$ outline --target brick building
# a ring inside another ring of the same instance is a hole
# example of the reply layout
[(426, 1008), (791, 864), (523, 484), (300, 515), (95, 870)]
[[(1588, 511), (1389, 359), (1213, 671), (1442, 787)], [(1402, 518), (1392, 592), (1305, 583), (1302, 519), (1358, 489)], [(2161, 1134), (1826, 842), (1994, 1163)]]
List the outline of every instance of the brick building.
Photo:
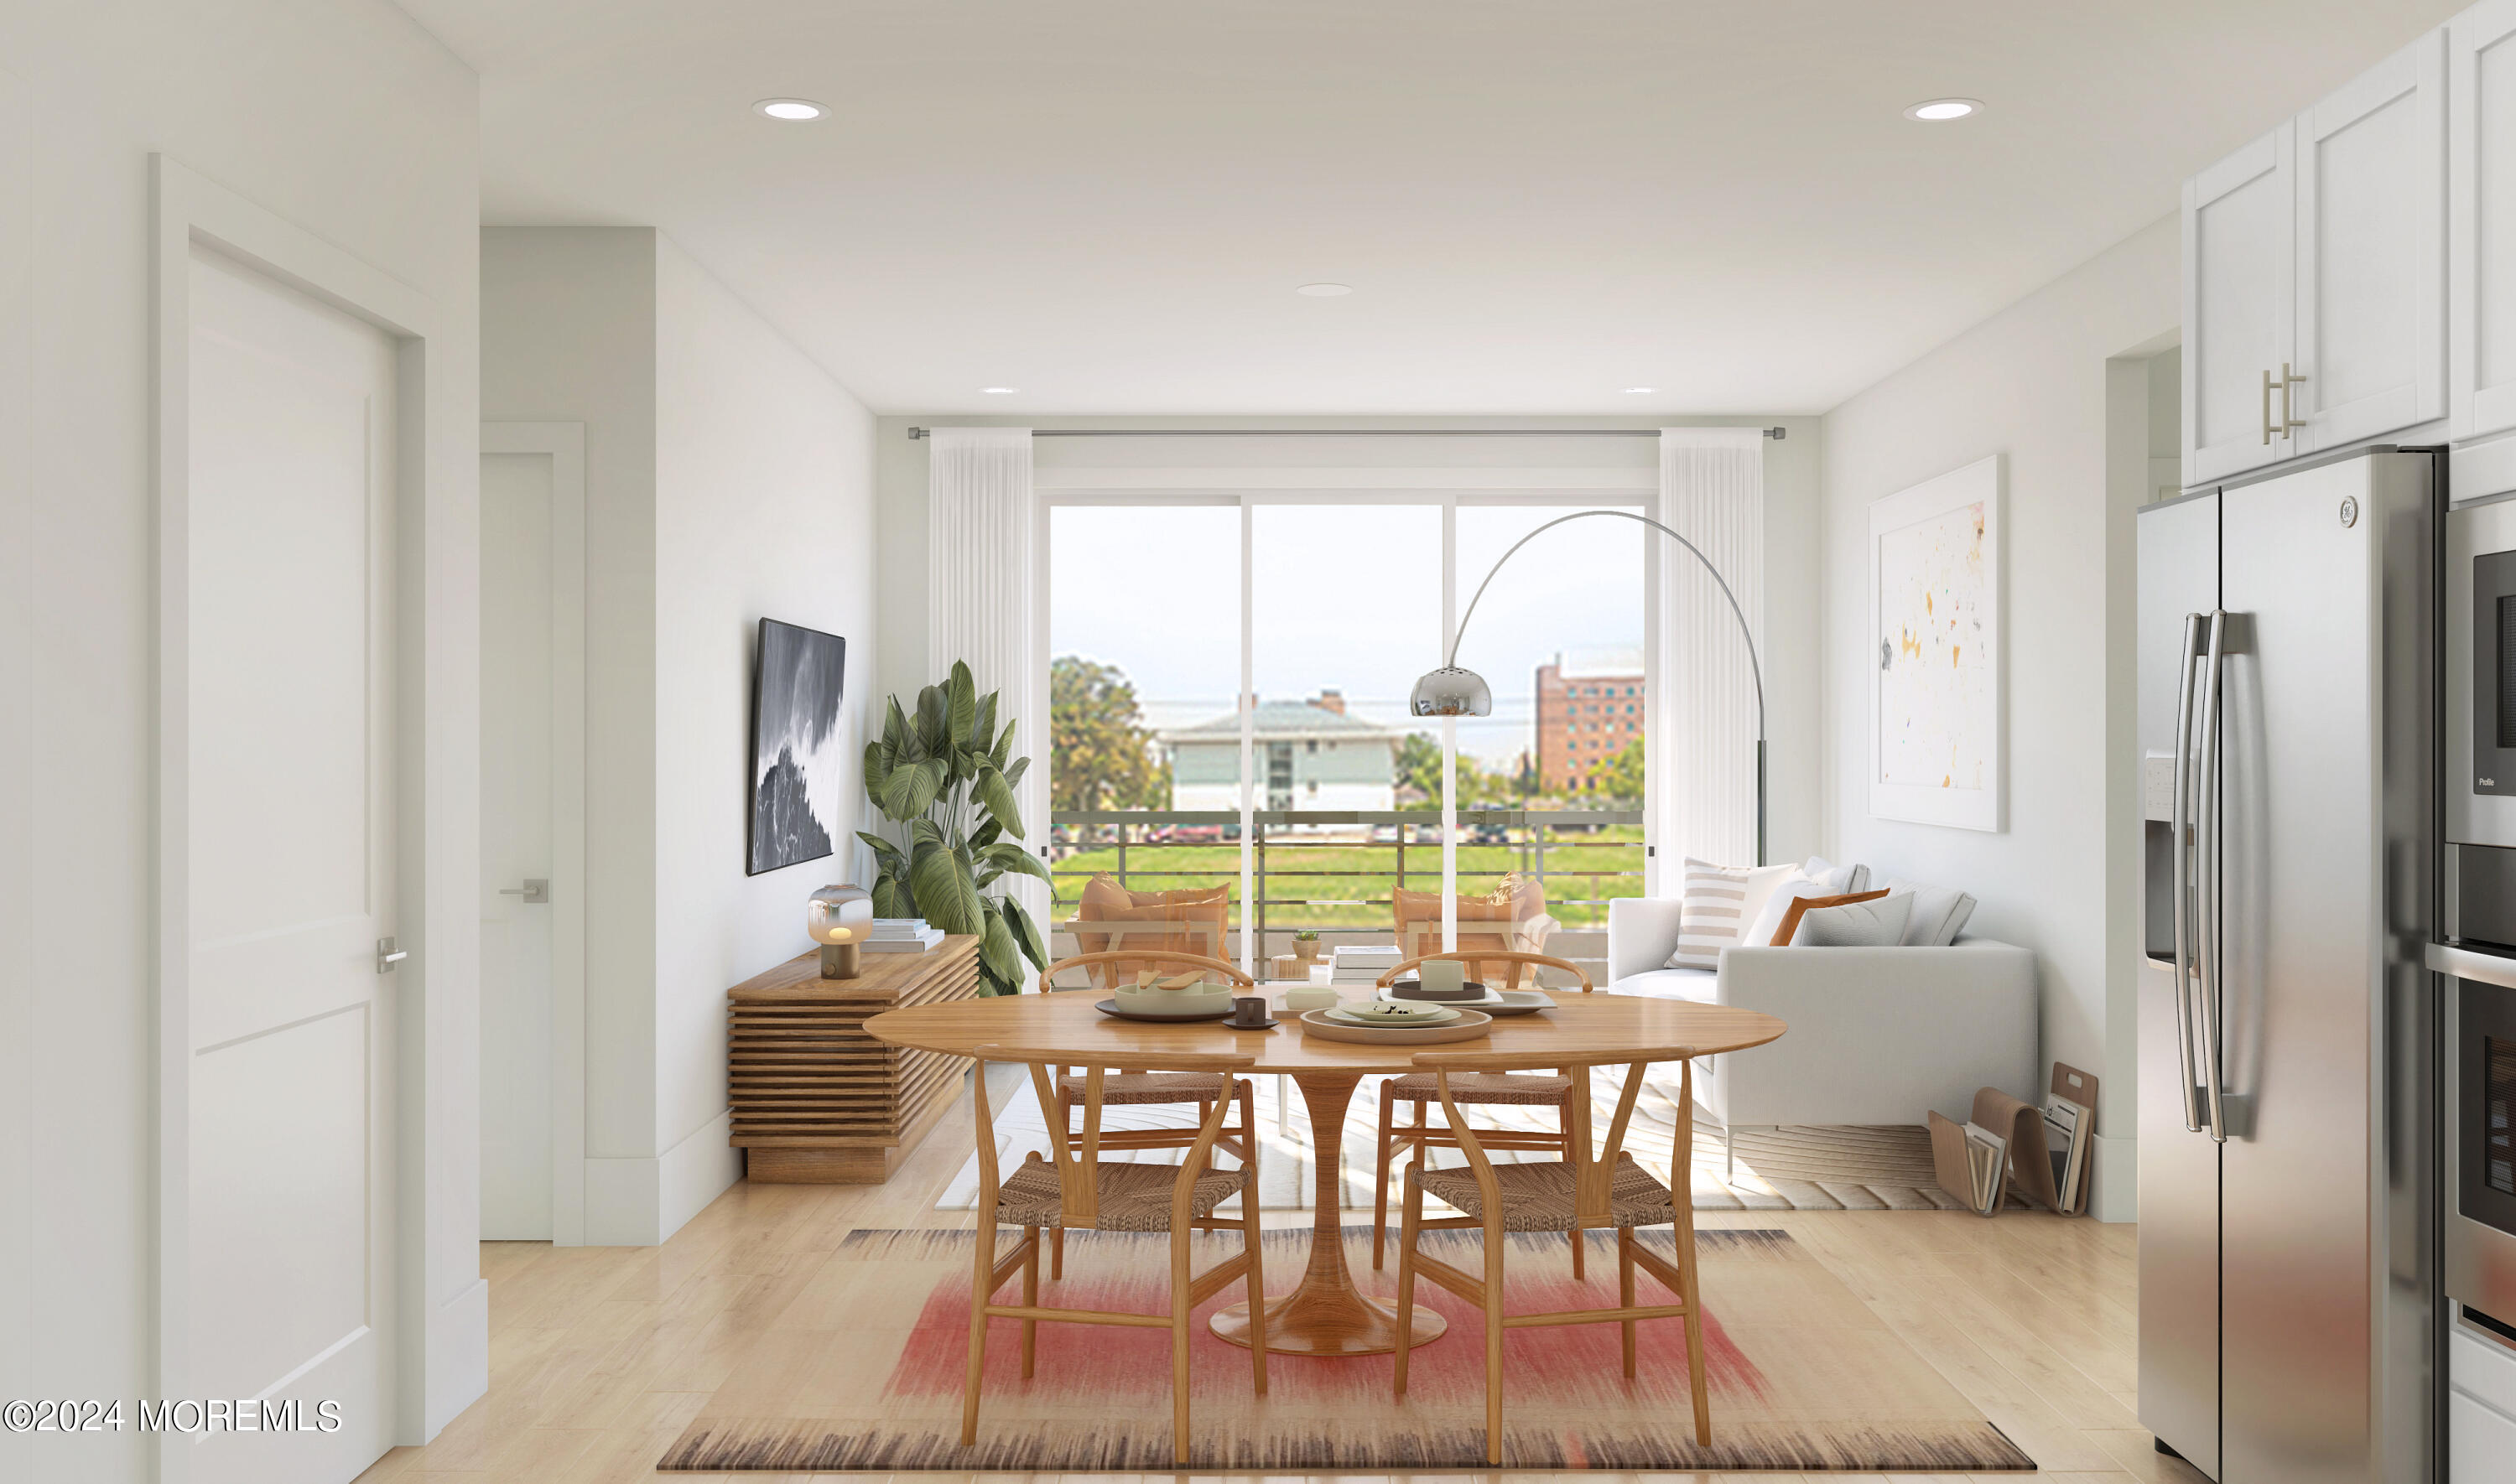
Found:
[(1536, 671), (1534, 719), (1538, 787), (1543, 794), (1590, 792), (1595, 769), (1644, 733), (1646, 689), (1642, 652), (1633, 648), (1561, 651), (1554, 662)]

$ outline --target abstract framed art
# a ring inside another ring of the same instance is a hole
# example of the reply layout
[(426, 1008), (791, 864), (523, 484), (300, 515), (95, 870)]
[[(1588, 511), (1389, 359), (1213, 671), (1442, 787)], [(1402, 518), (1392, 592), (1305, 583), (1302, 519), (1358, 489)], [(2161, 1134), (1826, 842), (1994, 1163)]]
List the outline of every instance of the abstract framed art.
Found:
[(1868, 510), (1867, 798), (1871, 816), (1988, 831), (2003, 828), (2003, 640), (2001, 617), (2001, 458), (1996, 454), (1873, 503)]
[(747, 875), (756, 875), (830, 855), (845, 785), (840, 721), (846, 643), (840, 637), (765, 618), (760, 621), (755, 656)]

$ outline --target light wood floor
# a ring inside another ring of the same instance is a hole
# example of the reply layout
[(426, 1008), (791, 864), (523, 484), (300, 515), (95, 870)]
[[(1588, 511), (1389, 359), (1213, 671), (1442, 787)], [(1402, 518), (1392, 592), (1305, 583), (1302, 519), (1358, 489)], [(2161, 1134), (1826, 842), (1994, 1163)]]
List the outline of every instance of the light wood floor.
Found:
[[(490, 1283), (489, 1391), (427, 1447), (396, 1449), (361, 1477), (364, 1484), (456, 1476), (480, 1484), (650, 1484), (705, 1479), (720, 1484), (850, 1480), (877, 1484), (883, 1475), (656, 1474), (652, 1465), (769, 1327), (843, 1329), (846, 1315), (818, 1308), (812, 1282), (845, 1234), (860, 1227), (966, 1226), (969, 1216), (931, 1206), (972, 1148), (966, 1101), (884, 1187), (736, 1185), (659, 1249), (556, 1248), (540, 1243), (482, 1243), (482, 1271)], [(1990, 1220), (1958, 1213), (1702, 1213), (1699, 1225), (1786, 1228), (2039, 1464), (2039, 1474), (1894, 1475), (1898, 1479), (2040, 1480), (2045, 1484), (2187, 1483), (2204, 1476), (2158, 1453), (2135, 1418), (2134, 1229), (2013, 1211)], [(1656, 1474), (1626, 1476), (1562, 1475), (1593, 1484), (1881, 1479), (1884, 1475)], [(899, 1474), (900, 1484), (1106, 1484), (1122, 1476)]]

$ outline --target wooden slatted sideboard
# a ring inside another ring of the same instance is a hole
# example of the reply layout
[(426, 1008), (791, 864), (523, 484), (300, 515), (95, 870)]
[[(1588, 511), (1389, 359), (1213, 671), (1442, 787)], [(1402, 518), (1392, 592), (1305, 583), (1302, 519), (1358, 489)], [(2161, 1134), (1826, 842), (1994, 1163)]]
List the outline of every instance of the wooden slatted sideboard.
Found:
[(863, 953), (861, 976), (842, 981), (819, 978), (818, 950), (801, 955), (730, 990), (732, 1144), (747, 1150), (748, 1177), (755, 1182), (882, 1184), (948, 1108), (962, 1086), (967, 1057), (889, 1046), (863, 1034), (864, 1019), (889, 1010), (976, 997), (979, 985), (978, 936), (951, 936), (922, 955)]

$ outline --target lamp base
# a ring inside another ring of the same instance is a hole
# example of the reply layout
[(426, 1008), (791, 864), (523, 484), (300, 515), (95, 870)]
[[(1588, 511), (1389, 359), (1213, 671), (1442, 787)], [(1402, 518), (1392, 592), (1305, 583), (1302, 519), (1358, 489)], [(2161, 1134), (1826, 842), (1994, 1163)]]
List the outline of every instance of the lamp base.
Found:
[(819, 977), (826, 979), (853, 979), (860, 974), (860, 945), (855, 943), (819, 945)]

